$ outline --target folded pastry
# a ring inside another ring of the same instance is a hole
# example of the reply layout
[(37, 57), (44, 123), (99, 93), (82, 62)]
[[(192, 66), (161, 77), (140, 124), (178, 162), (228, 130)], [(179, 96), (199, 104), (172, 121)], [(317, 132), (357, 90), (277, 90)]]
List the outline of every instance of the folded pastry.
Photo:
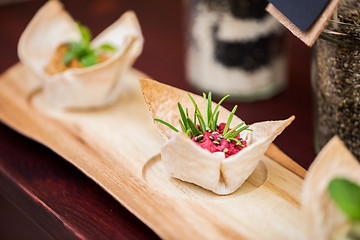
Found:
[[(45, 96), (55, 107), (62, 108), (87, 108), (98, 107), (113, 103), (117, 98), (121, 89), (121, 80), (141, 52), (143, 47), (143, 38), (138, 21), (134, 12), (130, 11), (125, 12), (120, 18), (91, 41), (91, 48), (98, 49), (112, 48), (112, 52), (99, 57), (98, 63), (86, 67), (82, 66), (79, 62), (66, 60), (63, 56), (58, 62), (60, 67), (51, 67), (51, 62), (56, 62), (53, 57), (57, 54), (62, 55), (66, 55), (66, 44), (82, 41), (82, 37), (83, 32), (79, 30), (73, 19), (63, 8), (62, 4), (56, 0), (50, 0), (39, 10), (30, 22), (21, 36), (18, 46), (18, 54), (21, 62), (34, 72), (35, 74), (43, 80), (43, 88)], [(65, 68), (61, 66), (63, 59), (70, 67)], [(93, 59), (86, 58), (82, 63), (88, 62)]]
[[(221, 195), (231, 193), (238, 189), (252, 173), (265, 153), (272, 141), (293, 121), (294, 117), (281, 121), (270, 121), (255, 123), (248, 126), (244, 122), (234, 115), (236, 108), (231, 112), (211, 101), (211, 94), (204, 98), (149, 79), (140, 79), (141, 86), (146, 104), (154, 120), (154, 124), (165, 141), (161, 151), (162, 160), (169, 173), (174, 177), (184, 181), (190, 182)], [(197, 116), (201, 115), (204, 121), (199, 117), (194, 117), (194, 111)], [(202, 109), (205, 103), (206, 110)], [(182, 128), (184, 132), (177, 130)]]
[[(308, 173), (305, 178), (302, 195), (302, 202), (308, 233), (308, 239), (324, 240), (335, 239), (360, 239), (359, 225), (360, 215), (360, 187), (355, 185), (360, 183), (360, 167), (359, 163), (338, 137), (334, 137), (322, 150), (311, 165)], [(356, 216), (352, 220), (341, 207), (349, 208), (352, 204), (356, 208), (350, 209), (350, 216)]]

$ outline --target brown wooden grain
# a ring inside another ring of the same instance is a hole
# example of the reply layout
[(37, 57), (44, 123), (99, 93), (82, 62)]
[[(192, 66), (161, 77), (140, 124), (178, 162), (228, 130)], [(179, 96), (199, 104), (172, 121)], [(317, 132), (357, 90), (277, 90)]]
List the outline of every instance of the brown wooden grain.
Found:
[(298, 176), (302, 178), (304, 178), (307, 172), (306, 170), (297, 163), (295, 162), (289, 157), (285, 154), (274, 144), (271, 144), (266, 153), (267, 156), (275, 161)]
[[(246, 239), (250, 238), (273, 239), (287, 239), (291, 236), (302, 239), (304, 231), (302, 222), (297, 220), (301, 217), (299, 198), (303, 179), (296, 175), (303, 170), (294, 164), (294, 173), (276, 162), (284, 163), (292, 160), (279, 151), (270, 154), (277, 162), (266, 157), (262, 158), (262, 164), (251, 179), (235, 193), (222, 197), (218, 196), (191, 184), (181, 182), (168, 177), (161, 166), (161, 158), (156, 160), (162, 143), (154, 128), (141, 96), (136, 77), (142, 75), (134, 70), (129, 77), (130, 92), (122, 96), (117, 104), (102, 110), (70, 112), (55, 110), (42, 98), (42, 93), (37, 90), (39, 80), (19, 63), (0, 77), (0, 102), (7, 103), (0, 105), (0, 119), (21, 133), (46, 145), (70, 162), (98, 184), (149, 226), (162, 238), (173, 239), (203, 238), (212, 239)], [(153, 165), (148, 165), (150, 161), (155, 161)]]

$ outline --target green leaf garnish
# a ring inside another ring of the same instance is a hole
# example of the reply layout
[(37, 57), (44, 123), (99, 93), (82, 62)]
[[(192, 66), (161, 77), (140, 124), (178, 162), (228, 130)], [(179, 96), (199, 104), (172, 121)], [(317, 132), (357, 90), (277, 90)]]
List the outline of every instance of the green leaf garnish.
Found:
[(208, 127), (211, 129), (213, 129), (213, 123), (212, 108), (212, 95), (210, 91), (208, 94), (207, 112), (208, 120)]
[[(214, 116), (220, 106), (225, 99), (231, 95), (227, 95), (223, 97), (218, 103), (214, 110), (212, 115)], [(217, 125), (215, 123), (215, 129), (213, 129), (213, 131), (217, 131), (216, 130)]]
[(237, 107), (237, 105), (235, 105), (229, 116), (228, 120), (225, 127), (223, 131), (223, 135), (226, 134), (229, 128), (233, 117), (236, 111)]
[(353, 182), (343, 178), (335, 178), (330, 181), (328, 186), (328, 190), (331, 197), (335, 203), (347, 216), (350, 220), (360, 222), (360, 186)]
[(214, 122), (214, 126), (213, 131), (216, 131), (217, 127), (217, 124), (220, 111), (217, 111), (215, 115)]
[(205, 132), (206, 130), (206, 125), (200, 113), (200, 111), (197, 111), (195, 114), (198, 119), (200, 128), (202, 132)]
[[(223, 97), (215, 107), (214, 111), (212, 111), (212, 95), (210, 91), (208, 95), (203, 92), (204, 106), (204, 118), (200, 111), (198, 106), (192, 96), (188, 92), (188, 95), (191, 100), (193, 104), (195, 109), (194, 114), (194, 121), (191, 120), (189, 115), (188, 108), (184, 111), (182, 106), (178, 101), (178, 108), (180, 113), (180, 117), (179, 121), (182, 131), (185, 132), (191, 139), (194, 135), (197, 136), (209, 130), (212, 131), (216, 131), (218, 127), (217, 124), (220, 112), (219, 109), (220, 105), (229, 95)], [(223, 132), (223, 137), (226, 139), (233, 140), (243, 146), (240, 140), (236, 138), (241, 131), (247, 130), (252, 131), (249, 125), (241, 126), (245, 124), (243, 122), (239, 124), (229, 131), (228, 131), (232, 120), (234, 115), (237, 108), (237, 104), (233, 109), (230, 114)], [(159, 121), (159, 119), (153, 119), (163, 123), (173, 129), (177, 129), (171, 125), (163, 121)], [(196, 122), (198, 122), (198, 127), (196, 123)]]
[(208, 126), (208, 116), (207, 112), (208, 114), (207, 109), (207, 98), (205, 93), (203, 93), (204, 102), (204, 106), (205, 112), (204, 114), (205, 116), (204, 115), (205, 125)]
[(64, 65), (69, 65), (73, 59), (78, 59), (83, 67), (88, 67), (94, 65), (98, 63), (98, 57), (102, 52), (107, 51), (113, 51), (117, 49), (109, 44), (105, 43), (101, 45), (97, 48), (92, 48), (91, 43), (92, 35), (90, 31), (87, 27), (82, 25), (76, 21), (75, 23), (79, 31), (82, 39), (78, 42), (72, 41), (66, 43), (68, 50), (63, 59)]
[(178, 108), (180, 112), (181, 118), (185, 127), (185, 129), (189, 129), (189, 125), (187, 121), (187, 118), (182, 107), (180, 103), (178, 101)]
[(185, 127), (182, 121), (179, 119), (179, 123), (183, 132), (186, 132), (187, 129)]
[(80, 33), (82, 38), (81, 41), (84, 46), (84, 47), (88, 47), (90, 44), (91, 38), (92, 40), (92, 35), (89, 29), (90, 28), (88, 28), (80, 23), (80, 22), (77, 21), (75, 22)]
[(235, 132), (232, 132), (234, 133), (228, 135), (226, 138), (234, 138), (239, 134), (241, 134), (239, 133), (245, 130), (252, 131), (254, 130), (248, 128), (251, 126), (247, 125), (241, 128)]
[(170, 124), (160, 119), (154, 118), (154, 120), (159, 122), (167, 126), (176, 132), (179, 132), (179, 130)]
[(196, 115), (199, 121), (199, 125), (200, 125), (202, 131), (205, 132), (206, 130), (206, 125), (204, 120), (198, 107), (196, 103), (190, 94), (189, 92), (188, 95), (190, 98), (195, 108), (195, 114), (193, 115)]
[[(223, 135), (225, 138), (229, 136), (233, 133), (240, 127), (245, 123), (243, 122), (239, 124), (232, 129), (230, 129), (232, 130)], [(236, 134), (235, 136), (237, 136)]]
[(85, 67), (87, 67), (97, 64), (98, 60), (97, 62), (97, 57), (93, 51), (90, 52), (89, 52), (85, 55), (80, 57), (80, 63)]
[(196, 126), (189, 117), (188, 119), (187, 117), (187, 121), (191, 129), (193, 134), (196, 136), (200, 135), (201, 133)]
[(237, 142), (242, 148), (244, 146), (240, 140), (235, 138), (228, 138), (228, 140), (231, 140)]
[(109, 44), (106, 43), (101, 45), (100, 44), (99, 49), (100, 49), (104, 51), (114, 51), (117, 49), (115, 47)]
[(68, 51), (64, 57), (63, 61), (65, 65), (68, 65), (72, 59), (77, 57), (77, 56), (76, 52), (72, 51)]
[(187, 130), (186, 131), (186, 135), (190, 137), (191, 139), (193, 135), (193, 134), (191, 130), (189, 129)]
[(83, 47), (83, 45), (81, 43), (77, 42), (69, 42), (67, 43), (68, 49), (68, 53), (70, 52), (74, 54), (74, 58), (77, 58), (85, 54), (88, 49)]

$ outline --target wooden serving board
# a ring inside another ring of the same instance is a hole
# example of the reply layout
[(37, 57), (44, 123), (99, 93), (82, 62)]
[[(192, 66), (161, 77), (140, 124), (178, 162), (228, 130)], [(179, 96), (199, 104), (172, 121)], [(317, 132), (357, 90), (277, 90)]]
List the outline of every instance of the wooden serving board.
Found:
[(114, 105), (103, 109), (88, 111), (61, 111), (53, 109), (46, 102), (39, 87), (42, 82), (20, 63), (11, 68), (0, 77), (0, 119), (6, 124), (23, 134), (49, 147), (82, 171), (155, 231), (161, 238), (168, 239), (305, 239), (305, 227), (300, 206), (300, 198), (303, 180), (306, 171), (279, 150), (275, 145), (271, 145), (265, 156), (249, 179), (235, 193), (225, 196), (220, 196), (194, 185), (177, 180), (167, 175), (161, 161), (160, 151), (162, 140), (156, 131), (142, 98), (137, 78), (144, 75), (134, 69), (129, 73), (124, 84), (124, 90), (118, 102)]

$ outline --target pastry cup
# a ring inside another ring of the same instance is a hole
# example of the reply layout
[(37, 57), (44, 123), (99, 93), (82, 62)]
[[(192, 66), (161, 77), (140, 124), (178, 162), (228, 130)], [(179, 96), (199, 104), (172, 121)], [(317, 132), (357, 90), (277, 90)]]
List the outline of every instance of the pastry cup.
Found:
[(72, 18), (64, 9), (62, 4), (56, 0), (50, 0), (37, 12), (24, 31), (21, 36), (18, 45), (18, 53), (20, 61), (30, 69), (40, 78), (43, 80), (43, 87), (44, 93), (49, 102), (55, 107), (60, 108), (88, 108), (99, 107), (113, 103), (117, 98), (121, 89), (121, 80), (141, 52), (143, 47), (143, 38), (138, 21), (134, 12), (130, 11), (125, 12), (120, 18), (91, 41), (91, 45), (95, 47), (107, 42), (117, 48), (110, 58), (103, 62), (89, 67), (81, 68), (72, 68), (60, 73), (50, 75), (45, 72), (45, 67), (49, 62), (57, 47), (61, 44), (70, 41), (76, 41), (81, 38), (80, 34)]
[[(241, 132), (241, 137), (247, 141), (248, 146), (232, 156), (225, 158), (225, 154), (221, 152), (217, 153), (212, 153), (204, 149), (199, 146), (183, 133), (177, 133), (166, 126), (156, 121), (154, 123), (165, 142), (161, 150), (162, 161), (170, 175), (183, 181), (190, 182), (221, 195), (229, 194), (237, 190), (252, 173), (265, 153), (272, 141), (294, 120), (294, 116), (282, 121), (270, 121), (255, 123), (249, 126), (254, 132), (246, 131)], [(184, 109), (188, 108), (190, 113), (194, 113), (194, 107), (190, 99), (185, 91), (148, 79), (140, 79), (141, 86), (146, 104), (151, 114), (152, 118), (159, 118), (177, 127), (180, 129), (178, 120), (180, 117), (177, 106), (180, 101)], [(220, 107), (219, 123), (227, 121), (230, 112), (224, 108)], [(191, 94), (198, 106), (203, 106), (203, 98), (199, 96)], [(243, 122), (238, 117), (234, 116), (231, 127)], [(202, 114), (204, 114), (203, 109), (201, 109)]]
[(335, 239), (343, 239), (338, 237), (343, 236), (350, 229), (351, 224), (344, 214), (335, 204), (328, 192), (328, 186), (331, 180), (336, 177), (345, 178), (357, 183), (360, 184), (360, 165), (356, 159), (337, 136), (335, 137), (328, 142), (311, 165), (308, 173), (305, 178), (302, 195), (302, 203), (304, 212), (305, 222), (307, 225), (308, 239), (324, 240)]

